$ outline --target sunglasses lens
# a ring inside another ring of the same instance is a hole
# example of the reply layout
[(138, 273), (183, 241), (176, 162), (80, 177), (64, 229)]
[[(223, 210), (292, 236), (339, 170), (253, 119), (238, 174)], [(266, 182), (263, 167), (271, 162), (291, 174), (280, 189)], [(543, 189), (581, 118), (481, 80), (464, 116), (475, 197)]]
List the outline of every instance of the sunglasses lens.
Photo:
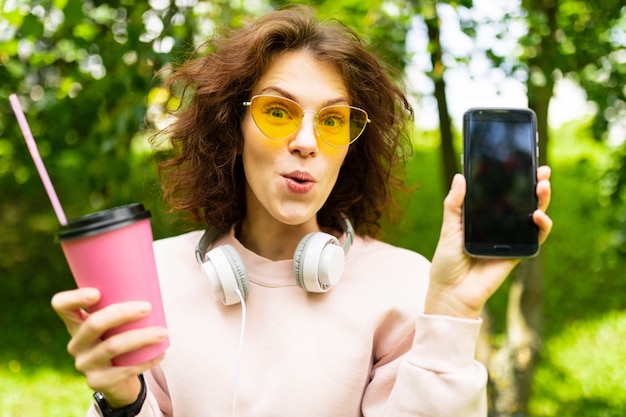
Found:
[(318, 118), (318, 128), (322, 137), (332, 146), (341, 147), (346, 146), (355, 141), (361, 135), (365, 128), (368, 121), (367, 114), (362, 110), (357, 108), (346, 106), (332, 106), (322, 110)]
[(367, 115), (364, 110), (348, 106), (331, 106), (322, 109), (318, 115), (317, 124), (317, 128), (320, 135), (329, 145), (336, 147), (343, 147), (347, 146), (356, 140), (364, 130), (368, 121)]
[(270, 138), (275, 139), (282, 139), (287, 137), (294, 133), (299, 127), (302, 117), (302, 110), (296, 103), (284, 98), (271, 96), (255, 96), (252, 101), (251, 106), (251, 111), (254, 121), (262, 132)]
[(317, 128), (320, 135), (326, 142), (333, 146), (339, 147), (346, 146), (350, 143), (351, 137), (350, 108), (346, 106), (332, 106), (324, 109), (318, 114), (317, 123)]

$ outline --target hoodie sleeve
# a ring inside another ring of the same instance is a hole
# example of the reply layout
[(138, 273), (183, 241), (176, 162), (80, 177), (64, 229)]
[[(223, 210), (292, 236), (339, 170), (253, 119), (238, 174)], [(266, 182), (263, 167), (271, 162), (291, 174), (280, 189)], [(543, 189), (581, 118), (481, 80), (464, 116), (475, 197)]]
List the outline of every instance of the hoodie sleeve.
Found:
[(412, 347), (399, 368), (394, 387), (390, 395), (386, 417), (424, 417), (428, 416), (449, 417), (487, 417), (486, 385), (487, 381), (487, 372), (483, 365), (474, 359), (477, 340), (481, 324), (481, 320), (472, 320), (422, 314), (417, 317), (415, 334)]

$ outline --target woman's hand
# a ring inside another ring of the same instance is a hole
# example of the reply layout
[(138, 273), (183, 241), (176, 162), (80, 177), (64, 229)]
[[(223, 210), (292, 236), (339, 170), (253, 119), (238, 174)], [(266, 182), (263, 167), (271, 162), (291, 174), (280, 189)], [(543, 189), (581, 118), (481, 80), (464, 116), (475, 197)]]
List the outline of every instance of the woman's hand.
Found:
[[(462, 207), (466, 189), (465, 178), (458, 173), (454, 178), (449, 192), (444, 201), (444, 213), (440, 239), (432, 261), (430, 286), (426, 301), (425, 313), (470, 318), (477, 318), (486, 301), (496, 290), (519, 261), (514, 259), (487, 259), (470, 257), (463, 251)], [(538, 185), (536, 189), (539, 208), (533, 214), (533, 220), (539, 228), (539, 239), (542, 244), (549, 234), (552, 227), (552, 220), (545, 214), (551, 198), (550, 177), (550, 168), (542, 165), (537, 172)]]
[(99, 290), (91, 288), (84, 288), (56, 293), (51, 302), (52, 306), (63, 321), (72, 337), (68, 345), (68, 351), (75, 359), (75, 368), (86, 376), (88, 385), (95, 391), (101, 391), (112, 408), (119, 408), (132, 403), (137, 399), (140, 389), (138, 375), (155, 366), (163, 359), (163, 355), (142, 364), (131, 366), (113, 366), (111, 360), (120, 354), (132, 351), (144, 346), (161, 342), (167, 336), (166, 329), (159, 327), (132, 330), (115, 335), (103, 340), (102, 335), (110, 329), (145, 316), (150, 312), (150, 304), (145, 302), (128, 302), (111, 305), (91, 314), (85, 310), (96, 303), (100, 298)]

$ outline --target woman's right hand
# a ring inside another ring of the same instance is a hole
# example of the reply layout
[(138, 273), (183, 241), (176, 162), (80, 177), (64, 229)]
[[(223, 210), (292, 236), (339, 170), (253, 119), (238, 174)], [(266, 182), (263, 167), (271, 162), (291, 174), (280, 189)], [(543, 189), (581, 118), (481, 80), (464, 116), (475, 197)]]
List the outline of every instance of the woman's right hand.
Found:
[(101, 391), (112, 408), (119, 408), (132, 403), (137, 399), (140, 391), (140, 383), (137, 376), (160, 363), (164, 355), (143, 363), (131, 366), (113, 366), (112, 359), (120, 354), (132, 351), (147, 345), (159, 343), (167, 337), (166, 328), (154, 327), (130, 330), (110, 337), (103, 341), (102, 337), (105, 332), (122, 324), (136, 320), (149, 314), (151, 306), (146, 302), (127, 302), (111, 305), (91, 314), (85, 310), (100, 300), (100, 292), (93, 288), (83, 288), (56, 293), (51, 300), (52, 306), (65, 324), (71, 336), (67, 351), (75, 358), (75, 368), (85, 375), (89, 386), (95, 391)]

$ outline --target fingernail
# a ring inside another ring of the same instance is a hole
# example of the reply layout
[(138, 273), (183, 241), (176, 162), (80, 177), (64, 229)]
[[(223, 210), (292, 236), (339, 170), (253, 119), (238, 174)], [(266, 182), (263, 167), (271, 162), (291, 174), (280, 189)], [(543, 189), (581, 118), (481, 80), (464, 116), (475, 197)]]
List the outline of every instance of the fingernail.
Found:
[(84, 289), (83, 298), (85, 303), (92, 303), (97, 300), (99, 296), (99, 292), (97, 289), (93, 288), (86, 288)]
[(155, 331), (155, 335), (160, 339), (165, 339), (168, 335), (168, 333), (166, 329), (162, 328), (157, 328)]
[(139, 302), (138, 304), (137, 302), (136, 308), (137, 312), (141, 314), (146, 314), (150, 311), (151, 307), (150, 303), (146, 302)]

